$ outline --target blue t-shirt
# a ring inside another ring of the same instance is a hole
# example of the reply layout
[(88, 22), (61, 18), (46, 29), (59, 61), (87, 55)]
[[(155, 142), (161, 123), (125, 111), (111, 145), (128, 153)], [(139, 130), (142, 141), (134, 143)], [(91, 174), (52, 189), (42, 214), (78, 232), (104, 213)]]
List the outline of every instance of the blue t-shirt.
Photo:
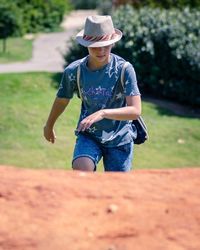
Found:
[[(140, 93), (137, 84), (136, 75), (133, 67), (130, 63), (126, 68), (124, 75), (124, 88), (122, 85), (120, 80), (122, 67), (125, 62), (123, 58), (111, 53), (111, 61), (100, 69), (92, 71), (87, 67), (88, 56), (82, 59), (76, 61), (67, 66), (63, 74), (59, 89), (57, 93), (57, 97), (71, 99), (76, 91), (78, 95), (77, 78), (77, 68), (80, 63), (80, 87), (83, 100), (81, 110), (79, 122), (91, 114), (101, 109), (113, 109), (127, 106), (125, 97), (128, 96), (140, 95)], [(134, 132), (131, 128), (130, 121), (121, 121), (108, 119), (104, 119), (95, 123), (87, 130), (80, 133), (88, 134), (97, 141), (107, 147), (114, 147), (130, 143), (133, 139), (133, 134)]]

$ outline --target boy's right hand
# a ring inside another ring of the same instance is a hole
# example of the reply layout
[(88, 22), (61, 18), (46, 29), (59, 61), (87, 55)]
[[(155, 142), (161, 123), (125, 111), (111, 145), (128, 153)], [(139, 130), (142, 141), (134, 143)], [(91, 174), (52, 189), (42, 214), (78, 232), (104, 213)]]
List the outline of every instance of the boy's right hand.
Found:
[(44, 127), (44, 136), (46, 139), (48, 141), (52, 143), (54, 143), (56, 138), (55, 131), (54, 132), (53, 128), (51, 128), (46, 125)]

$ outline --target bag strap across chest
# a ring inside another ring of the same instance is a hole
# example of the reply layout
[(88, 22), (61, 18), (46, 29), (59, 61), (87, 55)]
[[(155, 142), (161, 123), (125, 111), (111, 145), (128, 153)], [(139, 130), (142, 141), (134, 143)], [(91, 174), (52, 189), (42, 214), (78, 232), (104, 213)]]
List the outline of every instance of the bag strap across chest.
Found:
[(80, 65), (79, 63), (77, 70), (77, 84), (79, 95), (81, 100), (83, 101), (83, 100), (80, 87), (80, 72), (81, 70)]
[(120, 79), (122, 87), (124, 88), (124, 77), (125, 71), (127, 67), (129, 64), (130, 63), (126, 61), (123, 65), (122, 67)]
[[(145, 142), (149, 137), (147, 127), (142, 116), (140, 116), (136, 119), (138, 120), (133, 120), (132, 122), (136, 127), (138, 134), (136, 139), (134, 140), (135, 144), (140, 144)], [(122, 67), (121, 74), (121, 84), (124, 89), (124, 76), (126, 67), (129, 65), (129, 62), (125, 62)]]

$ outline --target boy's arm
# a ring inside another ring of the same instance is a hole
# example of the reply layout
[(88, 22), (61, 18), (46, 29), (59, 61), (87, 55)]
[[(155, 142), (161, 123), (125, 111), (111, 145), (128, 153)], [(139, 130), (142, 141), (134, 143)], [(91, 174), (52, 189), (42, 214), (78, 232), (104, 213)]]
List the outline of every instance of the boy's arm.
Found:
[(125, 107), (113, 109), (107, 109), (103, 110), (103, 118), (115, 120), (134, 120), (138, 118), (141, 114), (141, 99), (140, 95), (136, 95), (138, 96), (127, 96), (126, 99), (127, 106)]
[(55, 101), (54, 102), (45, 126), (44, 127), (44, 137), (49, 141), (52, 143), (54, 143), (55, 142), (56, 136), (53, 128), (55, 123), (58, 118), (63, 112), (68, 104), (70, 100), (71, 99), (61, 98), (56, 97)]
[(107, 119), (118, 120), (133, 120), (138, 118), (141, 114), (141, 99), (140, 95), (136, 95), (138, 96), (127, 96), (126, 99), (127, 105), (128, 106), (119, 108), (111, 109), (103, 109), (96, 112), (90, 115), (81, 121), (78, 128), (78, 131), (84, 131), (89, 128), (92, 124), (101, 120), (105, 118)]

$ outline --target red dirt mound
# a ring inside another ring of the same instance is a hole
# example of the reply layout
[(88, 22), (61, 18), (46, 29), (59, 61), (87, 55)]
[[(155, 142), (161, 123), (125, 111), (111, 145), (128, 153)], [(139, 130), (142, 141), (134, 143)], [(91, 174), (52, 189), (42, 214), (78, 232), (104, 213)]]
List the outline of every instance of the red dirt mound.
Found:
[(200, 168), (168, 170), (136, 170), (130, 173), (89, 173), (58, 170), (33, 170), (1, 166), (0, 171), (0, 250), (7, 250), (89, 250), (200, 250)]

